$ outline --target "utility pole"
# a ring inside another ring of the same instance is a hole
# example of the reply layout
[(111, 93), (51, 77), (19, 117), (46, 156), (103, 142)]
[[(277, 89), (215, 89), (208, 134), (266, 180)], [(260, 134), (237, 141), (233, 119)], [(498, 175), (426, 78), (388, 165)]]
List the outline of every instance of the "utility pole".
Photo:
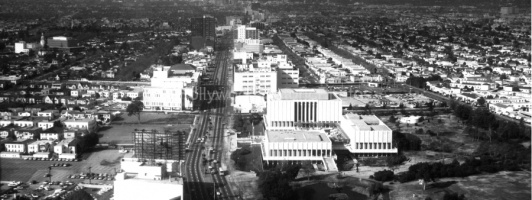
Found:
[(48, 175), (49, 179), (50, 184), (51, 182), (51, 175), (52, 177), (51, 172), (51, 168), (53, 167), (48, 167), (49, 171)]

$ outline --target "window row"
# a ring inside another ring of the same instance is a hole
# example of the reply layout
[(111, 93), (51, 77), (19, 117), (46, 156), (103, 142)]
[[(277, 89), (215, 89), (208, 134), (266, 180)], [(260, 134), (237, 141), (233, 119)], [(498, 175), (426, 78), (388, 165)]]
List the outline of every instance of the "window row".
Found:
[(359, 142), (355, 143), (355, 149), (392, 149), (392, 147), (391, 143), (357, 143)]

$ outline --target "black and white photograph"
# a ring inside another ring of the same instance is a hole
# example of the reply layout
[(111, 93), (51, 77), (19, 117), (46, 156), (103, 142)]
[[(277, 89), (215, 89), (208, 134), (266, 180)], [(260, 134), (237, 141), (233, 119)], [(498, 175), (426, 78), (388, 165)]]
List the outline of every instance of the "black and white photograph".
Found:
[(68, 0), (0, 0), (0, 200), (532, 200), (531, 163), (532, 82), (531, 69), (531, 0)]

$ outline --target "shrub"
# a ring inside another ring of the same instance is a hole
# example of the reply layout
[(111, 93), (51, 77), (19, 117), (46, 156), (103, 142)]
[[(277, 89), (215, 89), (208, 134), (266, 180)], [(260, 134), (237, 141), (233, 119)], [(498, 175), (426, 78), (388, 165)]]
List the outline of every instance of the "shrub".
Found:
[(466, 200), (465, 195), (460, 195), (456, 193), (445, 193), (443, 197), (443, 200)]
[(407, 157), (401, 154), (402, 155), (395, 155), (387, 157), (386, 158), (386, 162), (387, 166), (393, 166), (402, 164), (403, 162), (407, 160)]
[(382, 170), (384, 171), (379, 171), (374, 173), (373, 177), (375, 177), (372, 179), (379, 181), (385, 182), (386, 181), (390, 181), (394, 179), (394, 172), (389, 170)]

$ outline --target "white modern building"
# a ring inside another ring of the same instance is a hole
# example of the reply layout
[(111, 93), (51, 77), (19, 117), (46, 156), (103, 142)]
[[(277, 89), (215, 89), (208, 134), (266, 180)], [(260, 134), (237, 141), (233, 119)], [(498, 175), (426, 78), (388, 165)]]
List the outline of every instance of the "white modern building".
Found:
[(192, 109), (193, 105), (194, 90), (194, 86), (198, 79), (200, 73), (194, 73), (190, 76), (186, 75), (173, 76), (170, 69), (170, 66), (166, 67), (162, 66), (156, 68), (151, 79), (151, 86), (144, 88), (143, 95), (143, 102), (146, 110), (174, 110), (172, 111), (188, 110)]
[(288, 61), (287, 56), (288, 55), (282, 54), (278, 54), (274, 55), (270, 55), (266, 56), (266, 61), (271, 62), (271, 66), (276, 69), (278, 73), (277, 77), (278, 83), (277, 81), (278, 88), (295, 88), (299, 87), (299, 69), (295, 67), (292, 63)]
[(373, 115), (367, 115), (347, 114), (342, 117), (341, 125), (340, 126), (342, 130), (349, 138), (350, 142), (345, 145), (346, 149), (356, 156), (367, 156), (380, 155), (395, 154), (399, 151), (394, 147), (392, 139), (392, 130), (381, 121), (380, 119)]
[(240, 42), (244, 42), (247, 40), (253, 39), (255, 40), (260, 38), (260, 35), (258, 30), (254, 27), (248, 27), (245, 25), (241, 25), (237, 27), (237, 41)]
[(278, 87), (277, 86), (277, 72), (270, 67), (260, 67), (254, 64), (245, 65), (247, 64), (243, 64), (235, 66), (234, 79), (234, 83), (233, 88), (234, 92), (240, 92), (244, 94), (259, 94), (264, 95), (270, 93), (276, 92)]
[(259, 95), (237, 95), (239, 96), (235, 96), (233, 106), (235, 111), (239, 113), (262, 113), (265, 111), (266, 107), (266, 102), (264, 97)]
[(308, 131), (294, 130), (292, 131), (267, 131), (264, 143), (262, 144), (263, 154), (263, 160), (267, 162), (276, 161), (317, 161), (321, 162), (325, 158), (333, 156), (332, 147), (332, 142), (325, 133), (318, 131)]
[(293, 130), (297, 128), (315, 128), (332, 127), (341, 122), (342, 108), (342, 101), (334, 94), (330, 93), (323, 89), (280, 89), (278, 93), (273, 93), (267, 96), (267, 113), (264, 117), (264, 122), (267, 130)]
[(160, 199), (171, 200), (184, 199), (183, 179), (177, 177), (173, 177), (167, 172), (166, 165), (161, 164), (126, 160), (122, 162), (126, 165), (121, 165), (121, 172), (117, 174), (114, 183), (114, 199), (117, 200), (144, 199)]

